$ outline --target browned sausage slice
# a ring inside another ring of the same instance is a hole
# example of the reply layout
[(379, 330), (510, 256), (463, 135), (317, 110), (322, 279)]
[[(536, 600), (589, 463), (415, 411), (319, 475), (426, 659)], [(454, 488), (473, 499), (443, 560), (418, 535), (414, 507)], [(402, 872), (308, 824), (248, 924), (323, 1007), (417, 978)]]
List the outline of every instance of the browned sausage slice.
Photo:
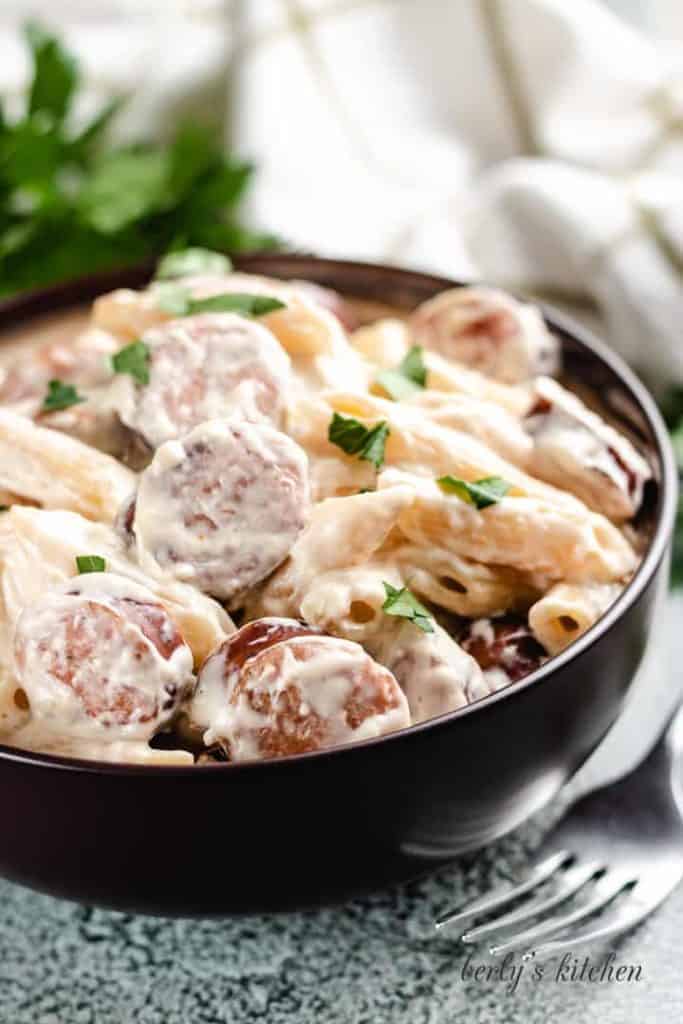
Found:
[(243, 421), (214, 420), (200, 425), (181, 440), (168, 442), (158, 449), (150, 466), (141, 474), (133, 522), (140, 565), (153, 575), (165, 574), (194, 585), (214, 596), (232, 602), (235, 607), (245, 592), (268, 576), (284, 560), (306, 523), (309, 507), (307, 456), (288, 436), (265, 424), (254, 424)]
[(519, 680), (539, 667), (547, 658), (547, 653), (534, 636), (524, 618), (511, 614), (471, 621), (459, 639), (460, 645), (476, 660), (493, 689), (498, 689), (502, 685)]
[(149, 590), (129, 580), (107, 572), (83, 575), (56, 586), (38, 603), (21, 611), (15, 630), (15, 661), (21, 686), (27, 694), (33, 720), (64, 736), (101, 739), (105, 742), (123, 739), (148, 739), (172, 719), (193, 685), (192, 654), (171, 619)]
[(557, 369), (559, 358), (559, 343), (547, 328), (539, 310), (530, 304), (525, 304), (496, 289), (481, 287), (463, 287), (445, 290), (420, 305), (411, 316), (410, 327), (416, 343), (507, 384), (516, 384), (542, 373), (551, 374)]
[(216, 417), (234, 414), (252, 420), (279, 423), (283, 416), (286, 397), (290, 384), (290, 360), (271, 332), (257, 321), (231, 313), (207, 313), (176, 319), (145, 332), (142, 340), (149, 350), (149, 384), (140, 383), (128, 374), (119, 374), (112, 386), (112, 401), (124, 423), (141, 436), (149, 447), (156, 448), (165, 441), (179, 437), (200, 423)]
[[(206, 746), (220, 745), (233, 761), (284, 756), (312, 751), (356, 740), (382, 735), (411, 724), (407, 701), (393, 675), (375, 661), (356, 643), (322, 635), (306, 635), (306, 628), (293, 620), (266, 619), (266, 635), (281, 638), (265, 644), (243, 661), (239, 631), (209, 657), (201, 670), (191, 712), (193, 723), (203, 730)], [(241, 628), (254, 629), (254, 623)]]

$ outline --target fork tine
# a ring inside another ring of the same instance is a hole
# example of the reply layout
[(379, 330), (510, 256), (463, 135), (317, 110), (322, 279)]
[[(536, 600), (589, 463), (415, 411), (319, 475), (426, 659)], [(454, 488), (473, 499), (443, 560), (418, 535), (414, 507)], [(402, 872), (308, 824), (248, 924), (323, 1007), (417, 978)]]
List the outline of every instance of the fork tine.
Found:
[(558, 939), (545, 942), (529, 950), (523, 955), (522, 959), (527, 960), (535, 957), (544, 958), (581, 943), (588, 943), (607, 938), (625, 931), (633, 927), (650, 914), (653, 908), (652, 903), (638, 902), (630, 905), (626, 899), (626, 905), (613, 913), (597, 927), (587, 927), (578, 931), (566, 939)]
[(498, 889), (472, 902), (461, 910), (455, 910), (447, 911), (438, 917), (435, 923), (436, 929), (457, 924), (469, 918), (484, 915), (529, 892), (548, 879), (570, 859), (571, 855), (567, 850), (561, 850), (551, 855), (545, 860), (536, 865), (525, 879), (517, 885), (507, 889)]
[(584, 864), (579, 863), (569, 868), (563, 875), (562, 882), (557, 891), (546, 897), (528, 901), (516, 910), (496, 918), (490, 922), (467, 931), (460, 937), (463, 943), (475, 943), (496, 931), (514, 924), (520, 924), (560, 904), (576, 894), (579, 890), (605, 868), (598, 860)]
[(595, 896), (570, 913), (541, 922), (536, 926), (514, 935), (506, 942), (490, 947), (490, 954), (497, 956), (526, 945), (533, 945), (536, 940), (577, 923), (601, 909), (614, 899), (624, 888), (635, 880), (619, 872), (611, 871), (602, 877), (594, 887)]

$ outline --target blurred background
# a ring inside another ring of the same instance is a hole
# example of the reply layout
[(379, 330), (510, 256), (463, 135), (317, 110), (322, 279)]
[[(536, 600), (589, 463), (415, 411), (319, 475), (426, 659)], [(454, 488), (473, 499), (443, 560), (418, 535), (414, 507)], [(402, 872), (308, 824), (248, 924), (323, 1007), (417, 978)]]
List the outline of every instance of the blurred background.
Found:
[(3, 0), (0, 11), (0, 295), (103, 267), (141, 262), (187, 242), (233, 251), (279, 245), (328, 254), (407, 264), (463, 278), (482, 278), (560, 303), (600, 329), (667, 402), (683, 380), (683, 5), (675, 0), (337, 0)]

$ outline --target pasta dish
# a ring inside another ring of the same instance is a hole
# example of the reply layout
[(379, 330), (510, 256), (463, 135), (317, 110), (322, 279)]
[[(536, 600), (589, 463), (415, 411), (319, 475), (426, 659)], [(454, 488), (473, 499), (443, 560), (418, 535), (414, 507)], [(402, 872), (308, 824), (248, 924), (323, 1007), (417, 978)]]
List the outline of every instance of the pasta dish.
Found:
[(185, 764), (270, 758), (316, 750), (388, 733), (457, 709), (522, 678), (585, 633), (623, 590), (640, 561), (646, 540), (636, 522), (651, 469), (635, 442), (607, 420), (595, 399), (566, 385), (559, 344), (537, 308), (492, 288), (472, 286), (444, 290), (409, 313), (370, 307), (315, 284), (238, 273), (221, 254), (190, 248), (164, 257), (152, 282), (142, 290), (119, 289), (94, 300), (87, 324), (65, 340), (41, 340), (1, 355), (0, 381), (0, 742), (24, 749), (116, 762)]

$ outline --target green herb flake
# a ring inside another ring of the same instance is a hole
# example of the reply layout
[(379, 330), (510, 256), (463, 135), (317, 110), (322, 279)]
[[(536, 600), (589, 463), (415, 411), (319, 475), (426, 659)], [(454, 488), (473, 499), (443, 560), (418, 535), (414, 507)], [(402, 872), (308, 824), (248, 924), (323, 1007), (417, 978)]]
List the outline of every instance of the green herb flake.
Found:
[(381, 608), (386, 614), (404, 618), (412, 622), (425, 633), (434, 633), (434, 628), (432, 617), (428, 611), (417, 599), (407, 587), (397, 589), (383, 580), (386, 598)]
[(64, 383), (57, 379), (53, 379), (48, 382), (48, 390), (43, 402), (41, 409), (42, 412), (52, 412), (66, 409), (74, 405), (85, 402), (86, 399), (78, 394), (74, 386)]
[(100, 556), (94, 555), (80, 555), (75, 558), (77, 568), (79, 574), (86, 574), (96, 572), (102, 572), (106, 571), (106, 560)]
[(243, 293), (225, 293), (201, 299), (189, 299), (187, 305), (187, 312), (191, 314), (207, 312), (233, 312), (247, 316), (261, 316), (285, 308), (285, 303), (273, 297)]
[(158, 265), (155, 276), (157, 280), (166, 280), (201, 274), (228, 274), (232, 268), (232, 264), (229, 258), (222, 253), (199, 247), (191, 247), (181, 250), (172, 251), (163, 256)]
[(390, 433), (390, 429), (385, 421), (381, 421), (371, 428), (367, 428), (357, 420), (351, 417), (345, 417), (335, 412), (328, 428), (328, 439), (348, 454), (357, 455), (362, 459), (373, 463), (376, 469), (380, 469), (384, 462), (386, 441)]
[(141, 384), (145, 385), (149, 383), (149, 365), (150, 351), (148, 346), (140, 340), (136, 340), (123, 348), (111, 358), (111, 364), (114, 372), (129, 374)]
[(413, 346), (396, 369), (383, 370), (376, 376), (376, 381), (392, 399), (399, 400), (409, 397), (426, 387), (427, 371), (423, 359), (423, 348), (419, 346)]
[(176, 317), (188, 315), (189, 309), (190, 295), (185, 288), (172, 281), (158, 283), (154, 288), (154, 295), (158, 308), (174, 317)]
[(507, 494), (512, 485), (500, 477), (486, 477), (473, 482), (469, 482), (451, 475), (447, 475), (437, 479), (437, 484), (445, 493), (454, 494), (462, 500), (481, 510), (497, 503)]

